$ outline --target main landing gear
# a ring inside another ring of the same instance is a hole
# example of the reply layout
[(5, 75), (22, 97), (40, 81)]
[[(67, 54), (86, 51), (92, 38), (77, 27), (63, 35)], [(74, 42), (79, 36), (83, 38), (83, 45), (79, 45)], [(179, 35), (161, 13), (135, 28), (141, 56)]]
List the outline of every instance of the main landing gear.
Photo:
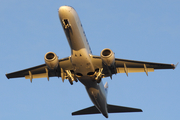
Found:
[(95, 79), (97, 83), (100, 83), (102, 79), (103, 73), (102, 75), (103, 68), (99, 69), (99, 70), (100, 71), (96, 72), (95, 77), (96, 75)]

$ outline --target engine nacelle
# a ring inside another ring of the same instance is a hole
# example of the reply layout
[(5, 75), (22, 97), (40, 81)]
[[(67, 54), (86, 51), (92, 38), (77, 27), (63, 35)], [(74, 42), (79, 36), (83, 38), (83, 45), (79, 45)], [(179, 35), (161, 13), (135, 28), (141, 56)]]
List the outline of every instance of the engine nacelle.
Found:
[(108, 66), (109, 67), (114, 67), (115, 63), (115, 56), (112, 50), (107, 48), (106, 48), (102, 50), (101, 53), (101, 58), (104, 64)]
[(46, 65), (48, 66), (48, 68), (52, 70), (57, 68), (58, 67), (58, 63), (59, 63), (57, 55), (53, 52), (49, 52), (47, 53), (46, 53), (44, 57)]

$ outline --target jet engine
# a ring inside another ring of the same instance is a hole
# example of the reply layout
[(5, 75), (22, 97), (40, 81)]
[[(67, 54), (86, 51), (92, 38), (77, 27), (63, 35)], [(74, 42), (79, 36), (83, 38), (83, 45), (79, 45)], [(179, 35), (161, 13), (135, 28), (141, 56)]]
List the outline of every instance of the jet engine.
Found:
[(104, 64), (108, 66), (109, 67), (114, 67), (115, 63), (115, 56), (112, 50), (107, 48), (106, 48), (102, 50), (101, 53), (101, 58)]
[(57, 68), (58, 67), (58, 63), (59, 63), (57, 55), (53, 52), (49, 52), (47, 53), (46, 53), (44, 57), (46, 65), (48, 66), (48, 68), (52, 70)]

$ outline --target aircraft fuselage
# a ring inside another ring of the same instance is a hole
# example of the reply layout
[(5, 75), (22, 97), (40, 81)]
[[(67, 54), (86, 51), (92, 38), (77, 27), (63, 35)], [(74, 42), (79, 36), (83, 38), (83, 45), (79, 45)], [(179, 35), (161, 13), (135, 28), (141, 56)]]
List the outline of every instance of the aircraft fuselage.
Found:
[(82, 27), (82, 25), (78, 16), (76, 12), (72, 7), (67, 6), (63, 6), (59, 8), (59, 15), (61, 23), (62, 23), (63, 29), (65, 33), (71, 49), (71, 61), (75, 74), (79, 75), (80, 77), (77, 79), (84, 85), (91, 100), (100, 112), (106, 117), (108, 117), (107, 104), (106, 99), (106, 95), (104, 87), (102, 82), (99, 83), (95, 82), (94, 77), (91, 77), (91, 74), (94, 73), (95, 69), (91, 60), (91, 57), (92, 53), (84, 31)]

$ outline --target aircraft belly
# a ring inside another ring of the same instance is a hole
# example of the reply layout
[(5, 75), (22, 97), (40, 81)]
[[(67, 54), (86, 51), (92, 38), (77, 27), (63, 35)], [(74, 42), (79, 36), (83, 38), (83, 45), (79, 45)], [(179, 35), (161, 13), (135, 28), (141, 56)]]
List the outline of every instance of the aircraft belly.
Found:
[(87, 76), (86, 77), (82, 77), (79, 79), (81, 83), (82, 82), (85, 85), (87, 92), (91, 100), (96, 107), (103, 115), (108, 116), (107, 104), (105, 92), (102, 81), (101, 83), (98, 83), (92, 79)]
[(108, 113), (107, 106), (106, 98), (102, 92), (99, 86), (99, 84), (95, 83), (98, 84), (93, 87), (86, 87), (87, 93), (88, 91), (89, 96), (91, 99), (91, 100), (99, 111), (104, 115), (107, 116)]
[(78, 51), (72, 50), (71, 60), (75, 73), (80, 73), (84, 76), (88, 75), (87, 74), (87, 73), (96, 71), (94, 69), (94, 67), (91, 60), (89, 55), (86, 50), (87, 49), (82, 49)]

